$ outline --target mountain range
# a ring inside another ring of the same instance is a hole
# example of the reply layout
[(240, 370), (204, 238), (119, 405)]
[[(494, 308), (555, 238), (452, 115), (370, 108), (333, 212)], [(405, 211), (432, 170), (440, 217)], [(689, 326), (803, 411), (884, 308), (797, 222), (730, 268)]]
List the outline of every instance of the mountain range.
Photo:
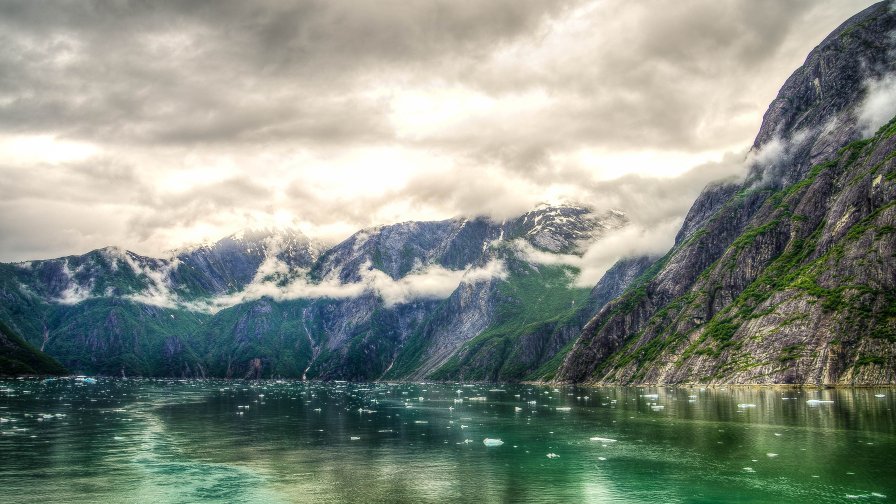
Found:
[(575, 285), (576, 267), (561, 263), (563, 257), (575, 257), (629, 220), (618, 210), (599, 212), (581, 205), (541, 206), (516, 218), (498, 222), (485, 218), (403, 223), (362, 230), (329, 249), (294, 231), (258, 231), (235, 234), (213, 244), (180, 250), (163, 259), (145, 257), (110, 246), (81, 256), (0, 265), (0, 319), (74, 372), (116, 375), (259, 377), (366, 380), (434, 377), (483, 380), (515, 380), (531, 378), (577, 335), (583, 323), (604, 303), (617, 296), (650, 261), (624, 262), (595, 289)]
[(380, 380), (546, 381), (609, 384), (739, 383), (744, 384), (896, 384), (896, 137), (896, 121), (872, 128), (869, 94), (894, 73), (896, 14), (884, 2), (862, 11), (832, 32), (788, 79), (766, 113), (748, 159), (746, 176), (739, 181), (710, 184), (696, 200), (666, 256), (622, 258), (594, 285), (582, 285), (574, 259), (629, 222), (624, 212), (587, 205), (544, 205), (501, 223), (485, 217), (402, 223), (361, 230), (335, 246), (322, 245), (295, 231), (240, 232), (213, 244), (174, 251), (166, 258), (149, 258), (111, 246), (79, 256), (0, 265), (0, 346), (5, 370), (60, 372), (50, 355), (72, 372), (148, 376)]

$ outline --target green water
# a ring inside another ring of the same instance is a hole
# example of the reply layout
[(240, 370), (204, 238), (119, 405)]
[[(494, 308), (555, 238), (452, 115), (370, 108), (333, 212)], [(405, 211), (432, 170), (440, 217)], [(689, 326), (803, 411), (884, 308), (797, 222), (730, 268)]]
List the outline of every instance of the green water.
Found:
[[(53, 381), (0, 380), (0, 503), (105, 502), (651, 502), (887, 502), (896, 498), (896, 389), (803, 390), (664, 388), (589, 388), (421, 384), (309, 384), (294, 382), (186, 381), (100, 379), (94, 384), (65, 379)], [(502, 446), (486, 447), (484, 438), (502, 439)]]

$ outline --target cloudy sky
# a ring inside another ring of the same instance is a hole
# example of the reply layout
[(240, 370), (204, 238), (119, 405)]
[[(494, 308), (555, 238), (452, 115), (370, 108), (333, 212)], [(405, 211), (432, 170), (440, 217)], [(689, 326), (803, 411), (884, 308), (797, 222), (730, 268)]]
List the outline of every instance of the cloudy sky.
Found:
[(151, 256), (190, 243), (213, 240), (246, 227), (295, 227), (327, 241), (340, 240), (358, 228), (401, 221), (484, 214), (499, 218), (518, 214), (540, 202), (576, 201), (629, 212), (636, 224), (671, 236), (696, 195), (709, 180), (734, 175), (777, 88), (829, 31), (872, 2), (852, 0), (802, 1), (795, 0), (561, 1), (517, 0), (473, 1), (354, 0), (161, 2), (0, 0), (0, 262), (60, 256), (114, 244)]

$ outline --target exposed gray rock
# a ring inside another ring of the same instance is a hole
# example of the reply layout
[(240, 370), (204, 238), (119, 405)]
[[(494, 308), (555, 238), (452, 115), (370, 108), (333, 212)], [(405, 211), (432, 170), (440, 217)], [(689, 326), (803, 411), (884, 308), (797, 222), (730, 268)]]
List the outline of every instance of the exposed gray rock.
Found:
[(865, 10), (834, 31), (808, 57), (805, 64), (790, 77), (767, 112), (753, 148), (758, 151), (778, 141), (781, 155), (754, 165), (748, 178), (735, 192), (731, 186), (709, 187), (694, 205), (673, 248), (650, 272), (587, 324), (557, 375), (559, 381), (612, 383), (894, 383), (894, 301), (893, 172), (894, 141), (885, 127), (873, 141), (842, 147), (860, 135), (857, 119), (868, 81), (894, 71), (893, 45), (896, 14), (883, 2)]

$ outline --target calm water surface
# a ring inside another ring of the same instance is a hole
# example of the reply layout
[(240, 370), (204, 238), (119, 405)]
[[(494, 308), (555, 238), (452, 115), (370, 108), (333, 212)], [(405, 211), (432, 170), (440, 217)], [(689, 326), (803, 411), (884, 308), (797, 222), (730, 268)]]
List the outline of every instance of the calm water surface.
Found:
[[(480, 502), (888, 502), (896, 500), (896, 389), (813, 390), (662, 388), (599, 388), (417, 384), (324, 384), (293, 382), (186, 381), (98, 379), (97, 383), (65, 380), (0, 380), (0, 503), (113, 502)], [(503, 440), (501, 446), (485, 446), (484, 438)]]

